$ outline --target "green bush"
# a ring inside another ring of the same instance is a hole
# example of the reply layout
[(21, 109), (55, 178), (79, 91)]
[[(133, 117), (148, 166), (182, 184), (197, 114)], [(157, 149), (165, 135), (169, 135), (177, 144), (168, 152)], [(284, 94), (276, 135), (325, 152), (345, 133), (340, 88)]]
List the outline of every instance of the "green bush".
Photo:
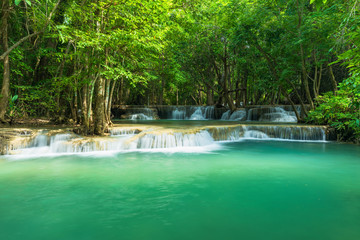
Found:
[(360, 142), (360, 78), (357, 74), (339, 83), (339, 89), (335, 95), (332, 93), (327, 93), (321, 96), (316, 99), (317, 106), (316, 109), (310, 112), (307, 121), (318, 124), (327, 124), (335, 128), (340, 139), (338, 140), (347, 141)]

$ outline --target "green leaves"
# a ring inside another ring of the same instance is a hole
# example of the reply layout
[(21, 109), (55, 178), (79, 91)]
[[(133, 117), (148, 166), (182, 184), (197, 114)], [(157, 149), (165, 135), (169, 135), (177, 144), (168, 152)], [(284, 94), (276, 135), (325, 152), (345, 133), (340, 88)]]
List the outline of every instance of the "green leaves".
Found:
[(14, 95), (11, 99), (11, 102), (15, 102), (18, 98), (18, 95)]
[(327, 2), (327, 0), (310, 0), (310, 4), (318, 3), (316, 4), (318, 4), (322, 2), (324, 4), (328, 3)]
[[(16, 0), (14, 1), (16, 6), (20, 5), (18, 4), (23, 0)], [(32, 5), (30, 0), (25, 0), (25, 3), (29, 5), (30, 7)]]
[(356, 141), (360, 141), (360, 78), (355, 76), (346, 79), (339, 85), (339, 89), (336, 96), (331, 93), (327, 93), (317, 99), (318, 107), (313, 111), (309, 113), (308, 121), (314, 122), (320, 124), (328, 124), (337, 129), (339, 133), (343, 138), (343, 140)]

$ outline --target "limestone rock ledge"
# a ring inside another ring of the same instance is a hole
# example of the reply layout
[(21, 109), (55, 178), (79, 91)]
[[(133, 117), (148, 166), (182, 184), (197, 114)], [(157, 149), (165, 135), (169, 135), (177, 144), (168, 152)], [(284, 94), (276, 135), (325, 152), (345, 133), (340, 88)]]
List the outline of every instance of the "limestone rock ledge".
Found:
[(24, 146), (27, 146), (38, 133), (38, 130), (31, 129), (25, 128), (15, 128), (17, 129), (9, 128), (1, 128), (0, 131), (0, 155), (8, 154), (7, 153), (12, 150), (20, 148)]

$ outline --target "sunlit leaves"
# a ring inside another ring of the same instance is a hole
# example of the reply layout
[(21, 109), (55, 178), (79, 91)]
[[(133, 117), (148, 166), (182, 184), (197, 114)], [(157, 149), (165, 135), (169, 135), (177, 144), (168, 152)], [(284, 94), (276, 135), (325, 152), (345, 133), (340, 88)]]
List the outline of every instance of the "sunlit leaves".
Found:
[(336, 96), (331, 93), (324, 94), (317, 99), (318, 107), (313, 111), (309, 115), (308, 120), (314, 122), (321, 124), (328, 124), (336, 128), (344, 139), (344, 140), (348, 140), (359, 141), (360, 139), (360, 78), (355, 76), (353, 76), (345, 80), (339, 84), (339, 89)]
[[(22, 0), (15, 0), (14, 2), (16, 6), (19, 5)], [(31, 6), (32, 4), (30, 0), (26, 0), (24, 1), (27, 5)]]

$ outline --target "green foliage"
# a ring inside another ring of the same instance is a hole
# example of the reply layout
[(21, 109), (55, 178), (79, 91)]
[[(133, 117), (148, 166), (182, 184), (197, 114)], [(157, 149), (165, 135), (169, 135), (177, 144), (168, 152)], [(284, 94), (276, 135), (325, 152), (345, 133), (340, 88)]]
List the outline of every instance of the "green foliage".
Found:
[(10, 98), (9, 106), (10, 114), (9, 114), (11, 118), (15, 115), (16, 109), (15, 101), (18, 99), (18, 95), (14, 95), (14, 96)]
[[(360, 41), (360, 29), (358, 23), (350, 27), (354, 31), (350, 31), (343, 37), (346, 37), (350, 47), (348, 50), (341, 54), (336, 62), (339, 62), (346, 66), (350, 71), (351, 76), (339, 84), (339, 89), (335, 96), (329, 93), (319, 97), (318, 101), (319, 105), (309, 116), (309, 121), (321, 124), (329, 124), (337, 129), (342, 139), (356, 142), (360, 142), (360, 54), (358, 44)], [(354, 19), (360, 19), (356, 15)], [(347, 15), (346, 21), (350, 20)]]
[[(16, 99), (9, 104), (14, 106), (12, 109), (10, 106), (10, 115), (12, 114), (18, 117), (31, 116), (35, 117), (40, 116), (45, 116), (50, 115), (55, 113), (56, 109), (56, 105), (55, 100), (53, 97), (53, 93), (42, 86), (33, 87), (29, 86), (15, 86), (18, 91), (19, 91), (20, 95), (16, 95), (11, 99)], [(14, 104), (16, 100), (17, 104)], [(18, 96), (18, 98), (14, 97)]]
[[(11, 109), (16, 107), (16, 112), (26, 115), (53, 115), (62, 112), (89, 112), (94, 107), (93, 94), (97, 79), (104, 79), (107, 94), (113, 89), (113, 104), (213, 104), (224, 104), (225, 95), (235, 100), (255, 104), (287, 103), (283, 94), (287, 93), (295, 104), (310, 102), (305, 96), (304, 79), (308, 81), (312, 97), (322, 93), (317, 100), (318, 108), (310, 114), (310, 120), (320, 124), (330, 124), (350, 138), (358, 138), (358, 80), (360, 60), (359, 56), (360, 28), (355, 0), (302, 0), (296, 1), (270, 0), (258, 1), (242, 0), (156, 0), (119, 0), (61, 1), (49, 23), (49, 15), (58, 0), (13, 0), (14, 6), (9, 21), (9, 45), (36, 31), (44, 31), (44, 34), (30, 38), (10, 53), (11, 71), (11, 93), (19, 97), (11, 102)], [(330, 65), (334, 71), (334, 77), (339, 85), (339, 92), (334, 96), (326, 92), (332, 90)], [(329, 65), (339, 56), (338, 64)], [(349, 70), (353, 76), (343, 81), (348, 75)]]
[(327, 93), (317, 99), (318, 107), (309, 114), (308, 121), (319, 124), (328, 124), (336, 129), (340, 135), (341, 139), (344, 140), (359, 142), (360, 140), (360, 76), (354, 76), (345, 80), (339, 84), (339, 89), (335, 97), (332, 93)]
[[(30, 0), (25, 0), (25, 3), (29, 5), (30, 7), (32, 5)], [(22, 1), (20, 0), (16, 0), (14, 1), (15, 5), (20, 5), (18, 4)]]

